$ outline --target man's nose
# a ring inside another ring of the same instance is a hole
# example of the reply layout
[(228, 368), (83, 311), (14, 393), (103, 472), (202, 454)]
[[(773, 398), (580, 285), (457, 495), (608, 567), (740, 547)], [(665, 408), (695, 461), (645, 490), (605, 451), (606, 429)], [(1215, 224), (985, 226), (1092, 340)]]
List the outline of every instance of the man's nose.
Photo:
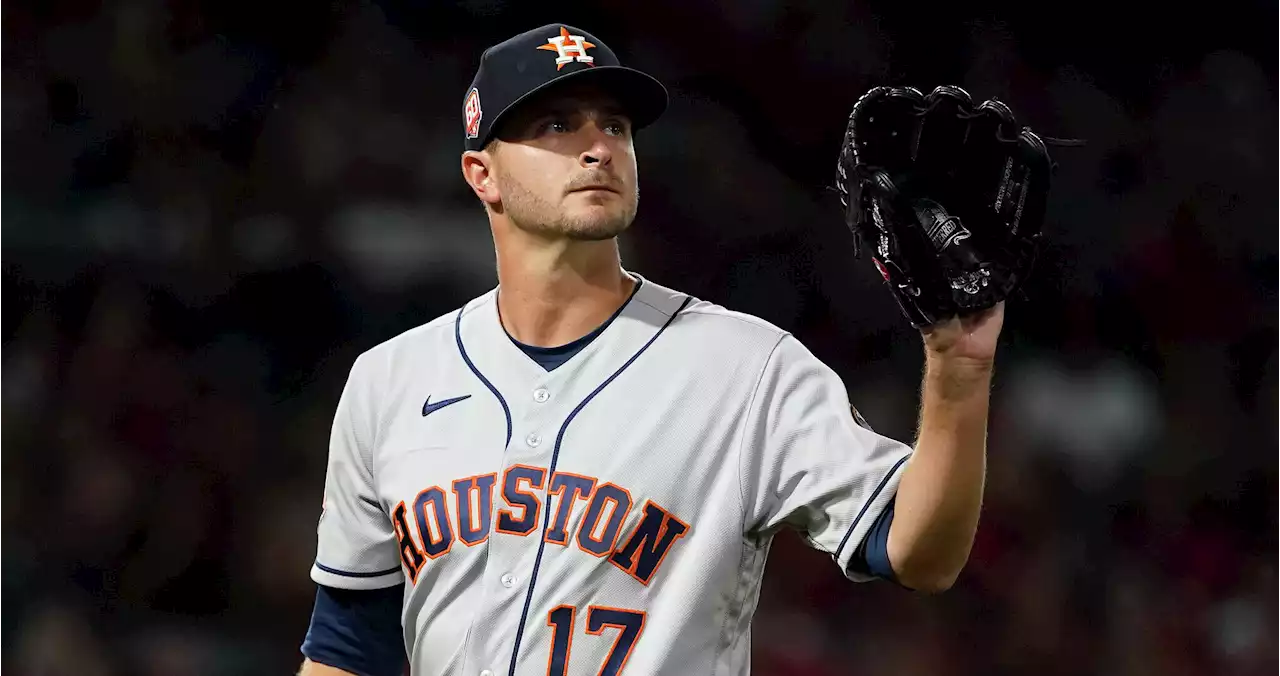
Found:
[(606, 166), (612, 161), (612, 152), (609, 141), (609, 136), (602, 130), (594, 124), (586, 124), (582, 132), (590, 137), (590, 145), (580, 156), (580, 164), (585, 167), (594, 166)]

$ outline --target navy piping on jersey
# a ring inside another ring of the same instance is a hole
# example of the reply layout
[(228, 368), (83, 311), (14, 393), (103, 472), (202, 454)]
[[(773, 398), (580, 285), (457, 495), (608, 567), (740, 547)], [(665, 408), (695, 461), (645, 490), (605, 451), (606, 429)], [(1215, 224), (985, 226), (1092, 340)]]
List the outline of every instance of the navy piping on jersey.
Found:
[(548, 372), (552, 371), (565, 363), (593, 341), (597, 337), (615, 320), (630, 303), (643, 284), (643, 279), (636, 279), (635, 287), (627, 299), (607, 320), (594, 330), (582, 337), (561, 346), (549, 347), (532, 346), (519, 341), (508, 333), (508, 338), (528, 356), (540, 366)]
[[(655, 334), (631, 357), (608, 378), (598, 386), (579, 404), (572, 410), (559, 430), (554, 447), (550, 465), (547, 473), (549, 486), (549, 478), (554, 475), (562, 441), (570, 424), (589, 402), (633, 363), (656, 341), (690, 302), (692, 297), (687, 297), (684, 301)], [(542, 534), (539, 540), (539, 546), (530, 577), (524, 605), (513, 648), (509, 671), (509, 676), (515, 676), (517, 660), (524, 629), (526, 625), (539, 570), (546, 543), (546, 534), (549, 529), (552, 510), (547, 509)]]
[(459, 311), (455, 321), (455, 338), (460, 355), (468, 367), (473, 373), (493, 394), (502, 406), (506, 419), (507, 428), (505, 448), (509, 446), (512, 434), (512, 417), (508, 404), (496, 388), (478, 369), (469, 357), (463, 343), (460, 331), (461, 320), (465, 309), (465, 305)]
[(370, 572), (357, 572), (345, 571), (329, 567), (322, 564), (317, 561), (314, 565), (320, 570), (327, 573), (344, 577), (355, 578), (374, 578), (394, 573), (402, 570), (399, 566), (386, 570)]
[(851, 535), (861, 520), (875, 500), (885, 487), (901, 465), (907, 461), (910, 456), (908, 455), (899, 460), (885, 476), (870, 497), (864, 504), (861, 510), (848, 529), (836, 551), (836, 558), (838, 560)]

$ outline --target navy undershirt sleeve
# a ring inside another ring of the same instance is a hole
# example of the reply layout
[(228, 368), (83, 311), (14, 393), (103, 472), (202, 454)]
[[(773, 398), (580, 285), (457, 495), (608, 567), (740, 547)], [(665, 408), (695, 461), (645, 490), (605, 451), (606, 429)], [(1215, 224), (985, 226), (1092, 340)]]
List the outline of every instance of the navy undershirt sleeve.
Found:
[(888, 536), (894, 513), (894, 501), (891, 501), (879, 516), (855, 553), (854, 559), (850, 561), (850, 566), (861, 572), (897, 583), (889, 558), (887, 548)]
[(402, 676), (406, 659), (401, 622), (401, 613), (404, 584), (388, 588), (369, 590), (347, 590), (319, 585), (310, 625), (300, 651), (311, 661), (344, 670), (358, 676)]

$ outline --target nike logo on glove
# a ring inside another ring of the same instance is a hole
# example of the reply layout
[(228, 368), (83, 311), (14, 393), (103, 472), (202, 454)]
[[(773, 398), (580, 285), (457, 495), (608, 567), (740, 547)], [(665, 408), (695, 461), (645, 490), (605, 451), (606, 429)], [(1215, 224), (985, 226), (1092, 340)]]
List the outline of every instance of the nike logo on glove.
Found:
[(429, 395), (423, 406), (422, 411), (422, 416), (426, 416), (433, 412), (450, 405), (464, 400), (470, 398), (471, 394), (439, 401), (435, 403), (431, 403)]

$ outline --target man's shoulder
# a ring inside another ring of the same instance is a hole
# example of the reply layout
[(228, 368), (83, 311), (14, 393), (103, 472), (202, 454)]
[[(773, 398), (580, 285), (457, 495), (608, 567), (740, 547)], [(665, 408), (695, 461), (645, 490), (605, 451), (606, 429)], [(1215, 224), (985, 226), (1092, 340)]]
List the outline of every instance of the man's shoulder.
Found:
[(653, 284), (658, 293), (676, 296), (687, 300), (679, 312), (680, 316), (675, 325), (686, 330), (698, 340), (722, 347), (738, 346), (769, 350), (790, 333), (786, 330), (767, 320), (755, 315), (730, 308), (722, 304), (669, 288)]
[(767, 340), (778, 340), (790, 333), (786, 330), (758, 316), (730, 308), (714, 302), (691, 297), (691, 301), (683, 312), (694, 318), (701, 325), (710, 330), (747, 334)]

